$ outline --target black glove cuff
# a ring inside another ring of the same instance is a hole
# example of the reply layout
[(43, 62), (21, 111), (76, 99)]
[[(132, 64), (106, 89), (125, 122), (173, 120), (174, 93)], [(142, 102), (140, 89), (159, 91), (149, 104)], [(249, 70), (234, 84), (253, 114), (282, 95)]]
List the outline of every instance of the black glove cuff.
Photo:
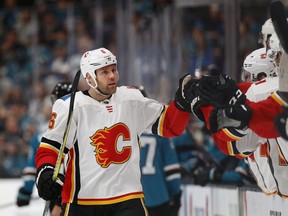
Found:
[(208, 104), (204, 102), (198, 97), (194, 99), (191, 104), (191, 109), (194, 115), (200, 120), (204, 122), (205, 122), (205, 120), (204, 116), (201, 111), (201, 109), (200, 111), (201, 106), (206, 105)]
[(49, 164), (44, 164), (40, 166), (37, 170), (36, 183), (37, 188), (38, 186), (39, 179), (42, 173), (48, 170), (53, 170), (53, 172), (55, 167), (53, 165)]
[(55, 201), (55, 205), (60, 206), (61, 208), (62, 204), (62, 198), (60, 195)]
[(182, 101), (181, 103), (180, 101), (175, 99), (174, 102), (175, 106), (178, 110), (186, 112), (191, 110), (189, 109), (186, 108), (190, 106), (189, 105), (188, 102), (186, 105), (185, 103), (187, 102)]

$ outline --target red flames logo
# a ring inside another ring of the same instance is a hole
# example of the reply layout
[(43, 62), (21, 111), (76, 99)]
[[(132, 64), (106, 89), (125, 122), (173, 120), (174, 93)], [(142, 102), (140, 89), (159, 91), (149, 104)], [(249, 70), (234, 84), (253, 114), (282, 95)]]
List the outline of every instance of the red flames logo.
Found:
[(106, 128), (98, 130), (94, 135), (93, 135), (89, 138), (92, 140), (91, 145), (92, 145), (96, 147), (95, 151), (96, 155), (95, 155), (97, 163), (102, 167), (104, 168), (108, 167), (111, 163), (118, 164), (120, 164), (126, 162), (130, 158), (131, 154), (131, 146), (127, 146), (123, 147), (119, 152), (117, 149), (117, 143), (119, 138), (122, 137), (123, 141), (129, 141), (130, 139), (130, 132), (127, 126), (122, 123), (118, 123), (110, 128), (104, 127)]

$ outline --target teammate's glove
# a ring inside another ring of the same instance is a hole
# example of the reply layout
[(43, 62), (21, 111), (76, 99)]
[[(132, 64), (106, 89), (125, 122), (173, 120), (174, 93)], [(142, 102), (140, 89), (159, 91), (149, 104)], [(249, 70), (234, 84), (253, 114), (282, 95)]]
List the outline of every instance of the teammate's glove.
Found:
[(175, 98), (174, 101), (175, 105), (179, 110), (187, 112), (191, 112), (190, 104), (185, 100), (184, 91), (185, 86), (187, 89), (187, 85), (190, 85), (190, 82), (188, 82), (192, 79), (191, 75), (187, 74), (186, 73), (179, 81), (179, 85), (177, 90), (175, 94)]
[(252, 111), (250, 107), (246, 105), (240, 104), (239, 105), (229, 106), (225, 108), (215, 108), (215, 109), (211, 111), (209, 119), (210, 127), (210, 131), (211, 133), (215, 133), (223, 128), (228, 128), (230, 127), (242, 130), (244, 130), (248, 128), (248, 124), (252, 116)]
[(275, 125), (276, 129), (280, 135), (280, 136), (286, 140), (288, 140), (288, 109), (287, 107), (283, 107), (283, 111), (279, 114), (276, 116), (275, 121)]
[(21, 187), (18, 191), (16, 204), (18, 205), (16, 206), (20, 206), (18, 207), (29, 205), (30, 199), (31, 199), (32, 191), (29, 191), (25, 190), (25, 187)]
[(199, 86), (199, 94), (204, 100), (208, 101), (210, 105), (217, 107), (224, 107), (228, 105), (230, 105), (241, 104), (245, 102), (246, 97), (237, 86), (236, 82), (226, 75), (221, 75), (217, 76), (204, 76), (200, 79)]
[(57, 199), (60, 195), (61, 193), (64, 180), (64, 175), (63, 175), (59, 173), (58, 176), (58, 180), (54, 181), (53, 179), (54, 167), (46, 164), (46, 165), (41, 166), (37, 171), (37, 178), (36, 183), (38, 190), (38, 195), (45, 200), (49, 200), (50, 201), (53, 199)]
[(222, 174), (222, 170), (218, 168), (214, 167), (199, 167), (198, 169), (194, 171), (194, 175), (195, 183), (196, 184), (203, 186), (204, 186), (210, 182), (211, 183), (216, 183), (220, 182)]
[(204, 117), (201, 111), (200, 112), (200, 107), (204, 105), (208, 105), (209, 104), (208, 101), (204, 100), (202, 96), (199, 93), (199, 79), (191, 79), (189, 82), (189, 84), (185, 86), (184, 91), (184, 97), (186, 101), (190, 104), (191, 108), (190, 108), (192, 112), (199, 120), (204, 121), (205, 121)]

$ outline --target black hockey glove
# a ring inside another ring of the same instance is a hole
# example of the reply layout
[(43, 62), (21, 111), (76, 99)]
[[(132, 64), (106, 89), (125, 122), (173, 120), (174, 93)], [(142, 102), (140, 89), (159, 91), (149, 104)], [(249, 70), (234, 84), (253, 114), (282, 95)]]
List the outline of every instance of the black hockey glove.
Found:
[(208, 101), (210, 105), (217, 107), (224, 107), (228, 105), (230, 105), (241, 104), (245, 102), (246, 96), (241, 91), (238, 87), (236, 82), (226, 75), (221, 75), (217, 76), (204, 76), (200, 79), (199, 86), (199, 94), (201, 98), (207, 101)]
[(64, 180), (64, 175), (63, 175), (59, 173), (58, 176), (58, 180), (56, 181), (53, 180), (54, 167), (48, 164), (41, 166), (37, 171), (37, 178), (36, 183), (38, 190), (38, 195), (45, 200), (49, 200), (50, 201), (54, 199), (57, 199), (61, 194), (63, 184)]
[(240, 105), (228, 106), (225, 108), (215, 108), (210, 114), (209, 120), (210, 126), (210, 131), (211, 133), (215, 133), (223, 128), (230, 128), (230, 127), (243, 130), (247, 129), (248, 127), (249, 122), (252, 116), (252, 112), (251, 108), (247, 105), (243, 105), (238, 104)]
[(288, 109), (287, 107), (283, 107), (283, 111), (279, 114), (276, 116), (275, 121), (275, 125), (276, 129), (280, 135), (280, 136), (286, 140), (288, 140)]
[(200, 120), (203, 121), (205, 121), (204, 117), (201, 111), (200, 112), (200, 107), (204, 105), (208, 105), (209, 104), (199, 93), (199, 84), (200, 80), (198, 79), (191, 79), (189, 82), (189, 84), (185, 86), (184, 91), (184, 96), (186, 101), (190, 104), (192, 113)]
[(25, 187), (21, 187), (18, 191), (16, 204), (17, 204), (18, 207), (29, 205), (32, 193), (32, 191), (29, 191), (25, 190)]
[(217, 183), (221, 181), (222, 171), (221, 169), (214, 167), (199, 167), (198, 169), (194, 171), (194, 175), (195, 183), (196, 184), (203, 186), (204, 186), (209, 183)]
[(185, 100), (184, 92), (184, 88), (191, 83), (189, 82), (192, 78), (191, 75), (187, 74), (186, 73), (179, 81), (179, 85), (177, 91), (176, 90), (174, 101), (176, 108), (182, 111), (189, 112), (191, 112), (190, 104)]

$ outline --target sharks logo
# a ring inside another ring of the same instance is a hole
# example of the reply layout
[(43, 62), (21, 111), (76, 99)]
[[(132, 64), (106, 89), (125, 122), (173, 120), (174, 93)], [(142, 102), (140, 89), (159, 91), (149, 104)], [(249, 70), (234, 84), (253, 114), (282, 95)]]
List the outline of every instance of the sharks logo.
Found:
[(124, 142), (130, 140), (130, 132), (127, 126), (122, 123), (118, 123), (109, 128), (106, 127), (103, 129), (98, 130), (95, 134), (90, 137), (92, 141), (90, 145), (95, 146), (95, 155), (97, 163), (103, 168), (107, 168), (111, 164), (120, 164), (124, 163), (129, 160), (132, 151), (131, 146), (125, 146), (118, 150), (119, 146), (118, 147), (121, 138)]

